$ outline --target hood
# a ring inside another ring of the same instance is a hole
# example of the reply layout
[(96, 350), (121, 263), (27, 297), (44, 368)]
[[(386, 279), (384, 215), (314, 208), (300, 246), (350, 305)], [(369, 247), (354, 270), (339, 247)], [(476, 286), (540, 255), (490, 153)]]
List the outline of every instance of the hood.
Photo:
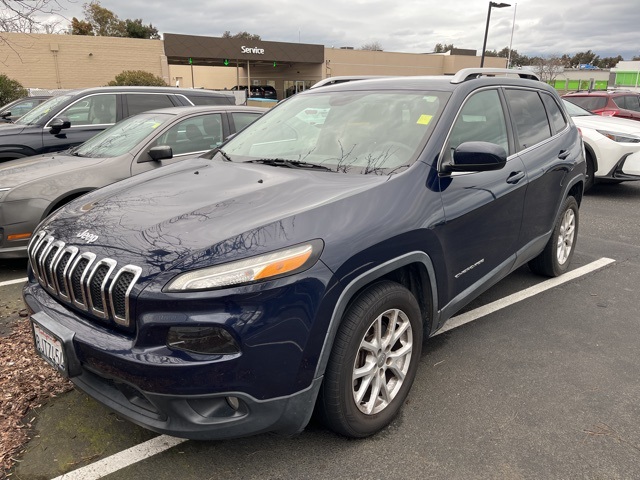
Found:
[[(149, 273), (170, 268), (182, 262), (210, 261), (213, 255), (217, 262), (234, 255), (255, 253), (254, 245), (272, 244), (277, 236), (291, 242), (311, 240), (307, 238), (296, 239), (295, 216), (321, 207), (385, 182), (388, 177), (309, 171), (254, 164), (231, 163), (197, 158), (181, 162), (144, 174), (139, 175), (88, 194), (64, 207), (49, 218), (43, 227), (56, 238), (86, 250), (140, 266)], [(237, 243), (263, 235), (269, 238), (238, 248)]]
[(640, 136), (640, 121), (613, 117), (608, 117), (597, 115), (592, 115), (588, 116), (582, 116), (572, 117), (573, 122), (579, 127), (585, 128), (589, 128), (597, 130), (604, 130), (628, 134), (634, 134)]
[(28, 183), (57, 174), (61, 174), (77, 169), (86, 167), (104, 160), (101, 158), (96, 158), (76, 157), (63, 152), (52, 154), (45, 154), (7, 161), (0, 164), (0, 188), (5, 187), (9, 187), (13, 188), (23, 184)]
[(0, 122), (0, 136), (15, 135), (20, 134), (28, 125), (21, 125), (10, 123)]

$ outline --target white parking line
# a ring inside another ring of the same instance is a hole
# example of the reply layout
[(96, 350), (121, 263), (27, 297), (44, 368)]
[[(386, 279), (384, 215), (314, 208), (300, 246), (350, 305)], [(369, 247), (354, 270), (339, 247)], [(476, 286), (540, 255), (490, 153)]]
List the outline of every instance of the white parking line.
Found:
[(601, 259), (566, 273), (561, 276), (550, 279), (486, 305), (451, 318), (435, 335), (438, 335), (473, 321), (528, 298), (599, 269), (616, 261), (609, 258), (601, 258)]
[(148, 441), (118, 453), (105, 458), (97, 462), (57, 477), (52, 480), (93, 480), (101, 478), (114, 472), (155, 455), (186, 441), (186, 439), (177, 438), (165, 435), (161, 435)]
[[(162, 435), (153, 439), (103, 459), (97, 462), (57, 477), (52, 480), (95, 480), (169, 449), (186, 441), (183, 439)], [(440, 334), (480, 318), (508, 306), (599, 269), (616, 261), (608, 258), (603, 258), (567, 273), (559, 277), (553, 278), (499, 300), (452, 318), (445, 325), (436, 335)]]
[(13, 284), (24, 283), (29, 279), (27, 278), (22, 278), (18, 279), (10, 280), (8, 281), (0, 282), (0, 287), (11, 285)]

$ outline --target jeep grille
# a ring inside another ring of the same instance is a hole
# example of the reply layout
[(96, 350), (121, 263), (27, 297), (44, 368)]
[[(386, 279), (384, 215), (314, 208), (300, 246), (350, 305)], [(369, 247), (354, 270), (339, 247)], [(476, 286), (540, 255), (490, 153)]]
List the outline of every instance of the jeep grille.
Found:
[(41, 286), (63, 303), (68, 304), (102, 319), (127, 327), (131, 326), (129, 299), (130, 294), (141, 273), (141, 268), (133, 265), (125, 265), (118, 269), (117, 261), (109, 258), (99, 258), (92, 252), (79, 250), (76, 246), (67, 246), (64, 242), (57, 240), (45, 231), (40, 231), (33, 238), (28, 248), (29, 259), (35, 277)]

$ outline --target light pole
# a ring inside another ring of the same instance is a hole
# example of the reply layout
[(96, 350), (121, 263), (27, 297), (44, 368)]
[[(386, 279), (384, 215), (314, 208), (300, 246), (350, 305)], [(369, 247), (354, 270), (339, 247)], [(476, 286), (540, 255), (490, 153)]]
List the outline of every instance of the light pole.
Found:
[(481, 63), (480, 65), (481, 69), (484, 65), (484, 62), (486, 46), (488, 34), (490, 20), (491, 10), (492, 7), (499, 8), (509, 7), (512, 5), (505, 3), (489, 2), (489, 6), (488, 11), (484, 39), (481, 57)]

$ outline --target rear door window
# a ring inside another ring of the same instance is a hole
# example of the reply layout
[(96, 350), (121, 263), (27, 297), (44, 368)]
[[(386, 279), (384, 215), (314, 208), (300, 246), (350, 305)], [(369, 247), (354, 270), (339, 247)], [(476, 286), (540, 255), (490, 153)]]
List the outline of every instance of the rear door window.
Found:
[(233, 123), (235, 127), (235, 133), (241, 130), (261, 116), (261, 114), (256, 112), (232, 112), (231, 115)]
[(640, 111), (640, 103), (638, 99), (640, 97), (633, 95), (626, 95), (624, 98), (625, 102), (625, 106), (624, 108), (635, 111)]
[(565, 129), (567, 122), (563, 114), (555, 100), (552, 96), (545, 93), (541, 93), (542, 98), (546, 108), (547, 112), (555, 133), (557, 133)]
[(128, 115), (130, 116), (147, 111), (162, 108), (174, 107), (174, 103), (170, 99), (170, 94), (126, 94), (125, 96), (128, 107)]
[(185, 96), (195, 105), (235, 105), (235, 97), (231, 95), (204, 95), (186, 94)]
[(506, 89), (506, 95), (517, 136), (517, 144), (518, 150), (523, 150), (532, 146), (550, 137), (551, 133), (550, 126), (544, 106), (540, 97), (536, 91), (517, 89)]
[(585, 96), (581, 97), (575, 96), (564, 97), (569, 101), (577, 105), (586, 110), (591, 111), (604, 108), (607, 102), (607, 98), (603, 96)]

